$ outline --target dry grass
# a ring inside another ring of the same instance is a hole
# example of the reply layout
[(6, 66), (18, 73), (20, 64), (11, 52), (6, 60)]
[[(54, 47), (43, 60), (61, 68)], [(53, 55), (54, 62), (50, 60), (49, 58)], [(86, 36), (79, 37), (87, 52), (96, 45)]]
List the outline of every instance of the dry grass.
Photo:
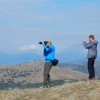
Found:
[(20, 90), (22, 89), (6, 90), (0, 91), (0, 100), (100, 100), (100, 81), (95, 80), (95, 81), (80, 82), (76, 83), (66, 84), (62, 86), (59, 86), (48, 89), (26, 89)]

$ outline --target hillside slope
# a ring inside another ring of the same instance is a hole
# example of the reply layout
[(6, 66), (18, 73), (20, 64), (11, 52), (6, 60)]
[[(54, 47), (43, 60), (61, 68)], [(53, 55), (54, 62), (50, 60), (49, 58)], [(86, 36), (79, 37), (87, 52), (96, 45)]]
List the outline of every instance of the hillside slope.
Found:
[(100, 100), (100, 81), (89, 81), (87, 82), (81, 82), (68, 84), (64, 84), (64, 85), (51, 88), (45, 89), (24, 89), (20, 90), (22, 89), (6, 90), (0, 91), (0, 100)]
[[(82, 62), (78, 63), (74, 63), (72, 64), (64, 63), (60, 63), (59, 62), (58, 67), (67, 69), (68, 70), (69, 69), (74, 71), (78, 71), (84, 73), (88, 73), (87, 64), (88, 63)], [(100, 62), (95, 62), (95, 73), (96, 75), (100, 75)]]
[[(44, 64), (44, 62), (40, 60), (35, 60), (37, 61), (28, 62), (22, 63), (24, 64), (10, 65), (1, 65), (0, 68), (0, 89), (5, 89), (10, 88), (19, 87), (23, 85), (26, 85), (30, 84), (39, 83), (43, 81)], [(65, 81), (73, 80), (79, 80), (86, 79), (88, 77), (87, 74), (85, 74), (80, 72), (69, 70), (64, 69), (62, 68), (56, 67), (52, 67), (52, 69), (50, 73), (52, 80), (67, 80)]]

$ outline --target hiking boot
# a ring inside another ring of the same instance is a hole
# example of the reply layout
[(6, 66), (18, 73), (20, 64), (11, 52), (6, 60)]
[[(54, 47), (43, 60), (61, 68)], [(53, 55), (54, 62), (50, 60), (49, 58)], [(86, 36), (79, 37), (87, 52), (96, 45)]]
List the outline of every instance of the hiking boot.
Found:
[(49, 88), (47, 86), (43, 86), (41, 87), (40, 88), (40, 89)]
[(48, 85), (48, 89), (49, 88), (53, 87), (53, 85)]

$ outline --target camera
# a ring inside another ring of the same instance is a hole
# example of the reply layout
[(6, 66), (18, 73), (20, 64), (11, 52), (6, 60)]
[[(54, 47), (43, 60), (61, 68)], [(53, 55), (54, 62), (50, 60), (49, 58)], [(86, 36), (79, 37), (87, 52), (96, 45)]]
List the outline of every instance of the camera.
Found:
[(39, 44), (42, 44), (42, 42), (39, 42)]
[[(45, 46), (48, 42), (46, 41), (44, 41)], [(42, 42), (39, 42), (39, 44), (42, 44)]]

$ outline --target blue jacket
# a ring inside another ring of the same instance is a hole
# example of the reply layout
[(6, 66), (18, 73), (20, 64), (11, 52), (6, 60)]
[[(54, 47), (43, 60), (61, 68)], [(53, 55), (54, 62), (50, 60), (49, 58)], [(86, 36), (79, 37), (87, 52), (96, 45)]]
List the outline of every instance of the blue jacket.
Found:
[(83, 42), (84, 47), (87, 49), (88, 49), (88, 54), (87, 58), (89, 59), (90, 58), (96, 58), (97, 56), (97, 47), (98, 41), (94, 40), (93, 42), (88, 42), (90, 43)]
[(43, 44), (44, 50), (45, 62), (50, 62), (50, 60), (54, 60), (55, 51), (55, 47), (51, 44), (48, 48), (45, 44)]

